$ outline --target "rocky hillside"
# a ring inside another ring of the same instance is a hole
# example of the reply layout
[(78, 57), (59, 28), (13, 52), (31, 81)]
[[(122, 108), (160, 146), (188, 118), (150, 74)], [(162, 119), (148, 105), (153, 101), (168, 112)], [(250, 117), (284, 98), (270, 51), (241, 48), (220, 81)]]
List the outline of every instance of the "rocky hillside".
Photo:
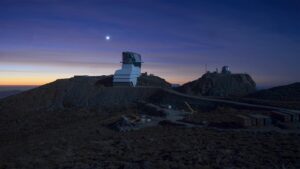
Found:
[(259, 91), (249, 95), (247, 98), (261, 99), (266, 100), (287, 101), (300, 101), (300, 82), (296, 83), (295, 83), (288, 85), (276, 87), (269, 89)]
[[(148, 75), (144, 74), (139, 78), (138, 87), (112, 87), (112, 82), (113, 76), (97, 76), (93, 77), (89, 76), (78, 76), (68, 79), (60, 79), (48, 84), (5, 98), (1, 99), (0, 104), (0, 108), (2, 115), (13, 116), (21, 116), (25, 114), (21, 112), (26, 112), (53, 111), (67, 109), (86, 109), (100, 112), (108, 109), (112, 111), (124, 108), (134, 104), (138, 101), (145, 100), (152, 100), (157, 101), (158, 97), (160, 102), (175, 100), (173, 96), (168, 97), (168, 91), (163, 89), (171, 88), (171, 85), (163, 79), (160, 78), (153, 75)], [(10, 113), (15, 111), (18, 115), (14, 114)]]
[(171, 104), (178, 110), (185, 109), (178, 106), (180, 102), (183, 106), (186, 100), (198, 111), (185, 120), (196, 123), (211, 119), (217, 121), (227, 121), (230, 117), (221, 115), (230, 115), (231, 109), (218, 109), (212, 112), (203, 107), (213, 108), (217, 106), (210, 102), (195, 100), (173, 91), (159, 87), (111, 87), (112, 76), (87, 77), (83, 76), (67, 79), (62, 79), (34, 89), (0, 100), (0, 169), (30, 169), (34, 168), (51, 169), (64, 169), (68, 168), (77, 169), (100, 169), (104, 168), (111, 169), (128, 169), (141, 168), (145, 169), (170, 168), (186, 169), (191, 168), (256, 168), (260, 169), (281, 167), (288, 168), (300, 168), (299, 156), (300, 138), (299, 134), (289, 134), (278, 132), (256, 132), (206, 129), (202, 127), (189, 127), (175, 126), (168, 122), (134, 131), (126, 132), (117, 132), (107, 126), (125, 115), (135, 115), (144, 111), (137, 105), (130, 104), (143, 99), (159, 105)]
[(243, 96), (253, 92), (256, 90), (256, 85), (254, 81), (249, 74), (234, 74), (212, 73), (206, 73), (200, 78), (194, 81), (190, 82), (189, 82), (177, 88), (177, 90), (184, 93), (202, 96), (215, 96), (219, 97), (238, 96)]
[(147, 86), (158, 87), (167, 88), (171, 88), (172, 85), (164, 79), (159, 77), (152, 74), (148, 75), (147, 73), (143, 73), (138, 79), (137, 87), (138, 86)]
[(97, 110), (98, 109), (103, 109), (108, 106), (113, 107), (119, 107), (126, 106), (137, 100), (146, 98), (158, 90), (157, 88), (148, 88), (145, 90), (142, 88), (120, 87), (115, 87), (105, 86), (111, 77), (107, 76), (91, 77), (80, 76), (68, 79), (61, 79), (56, 81), (31, 90), (3, 99), (0, 103), (0, 107), (3, 111), (7, 110), (12, 111), (20, 111), (27, 110), (25, 111), (54, 110), (66, 108), (85, 108)]

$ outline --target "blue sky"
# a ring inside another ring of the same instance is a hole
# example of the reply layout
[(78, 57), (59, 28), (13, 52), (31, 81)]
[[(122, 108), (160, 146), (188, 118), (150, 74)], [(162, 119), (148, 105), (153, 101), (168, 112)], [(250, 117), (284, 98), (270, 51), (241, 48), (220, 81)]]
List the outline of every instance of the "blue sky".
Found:
[[(141, 53), (144, 61), (143, 70), (160, 76), (174, 83), (183, 83), (198, 78), (204, 73), (206, 63), (211, 71), (224, 65), (228, 65), (234, 73), (247, 72), (252, 76), (259, 86), (274, 86), (300, 81), (300, 56), (300, 2), (296, 0), (197, 0), (182, 1), (176, 0), (97, 0), (78, 1), (50, 0), (1, 0), (0, 5), (0, 85), (14, 85), (18, 84), (37, 85), (46, 83), (59, 78), (66, 78), (78, 74), (96, 75), (111, 74), (120, 66), (121, 51), (133, 51)], [(112, 36), (110, 41), (104, 40), (107, 35)]]

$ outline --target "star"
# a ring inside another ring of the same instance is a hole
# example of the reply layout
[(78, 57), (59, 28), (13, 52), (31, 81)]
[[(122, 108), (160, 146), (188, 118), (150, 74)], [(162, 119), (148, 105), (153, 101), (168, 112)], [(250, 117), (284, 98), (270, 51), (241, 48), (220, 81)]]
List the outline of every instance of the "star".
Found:
[(107, 41), (110, 40), (110, 36), (108, 34), (105, 38)]

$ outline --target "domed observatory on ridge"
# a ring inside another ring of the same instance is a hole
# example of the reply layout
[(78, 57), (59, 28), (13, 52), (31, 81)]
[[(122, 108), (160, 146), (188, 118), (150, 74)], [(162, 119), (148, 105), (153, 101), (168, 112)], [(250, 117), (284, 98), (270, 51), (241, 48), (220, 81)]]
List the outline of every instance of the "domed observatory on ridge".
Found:
[(122, 55), (122, 69), (117, 70), (114, 75), (113, 82), (114, 86), (136, 86), (137, 82), (137, 78), (141, 75), (141, 63), (142, 65), (141, 55), (133, 52), (123, 52)]

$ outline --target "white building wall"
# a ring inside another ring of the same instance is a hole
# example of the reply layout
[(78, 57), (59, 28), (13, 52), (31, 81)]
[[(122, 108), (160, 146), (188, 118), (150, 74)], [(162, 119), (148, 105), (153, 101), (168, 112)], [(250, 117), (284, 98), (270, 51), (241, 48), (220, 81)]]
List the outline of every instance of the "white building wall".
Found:
[(138, 67), (136, 67), (132, 64), (123, 64), (122, 67), (122, 69), (117, 70), (114, 75), (113, 82), (116, 83), (132, 83), (133, 86), (136, 86), (137, 82), (137, 78), (141, 75), (141, 69)]

